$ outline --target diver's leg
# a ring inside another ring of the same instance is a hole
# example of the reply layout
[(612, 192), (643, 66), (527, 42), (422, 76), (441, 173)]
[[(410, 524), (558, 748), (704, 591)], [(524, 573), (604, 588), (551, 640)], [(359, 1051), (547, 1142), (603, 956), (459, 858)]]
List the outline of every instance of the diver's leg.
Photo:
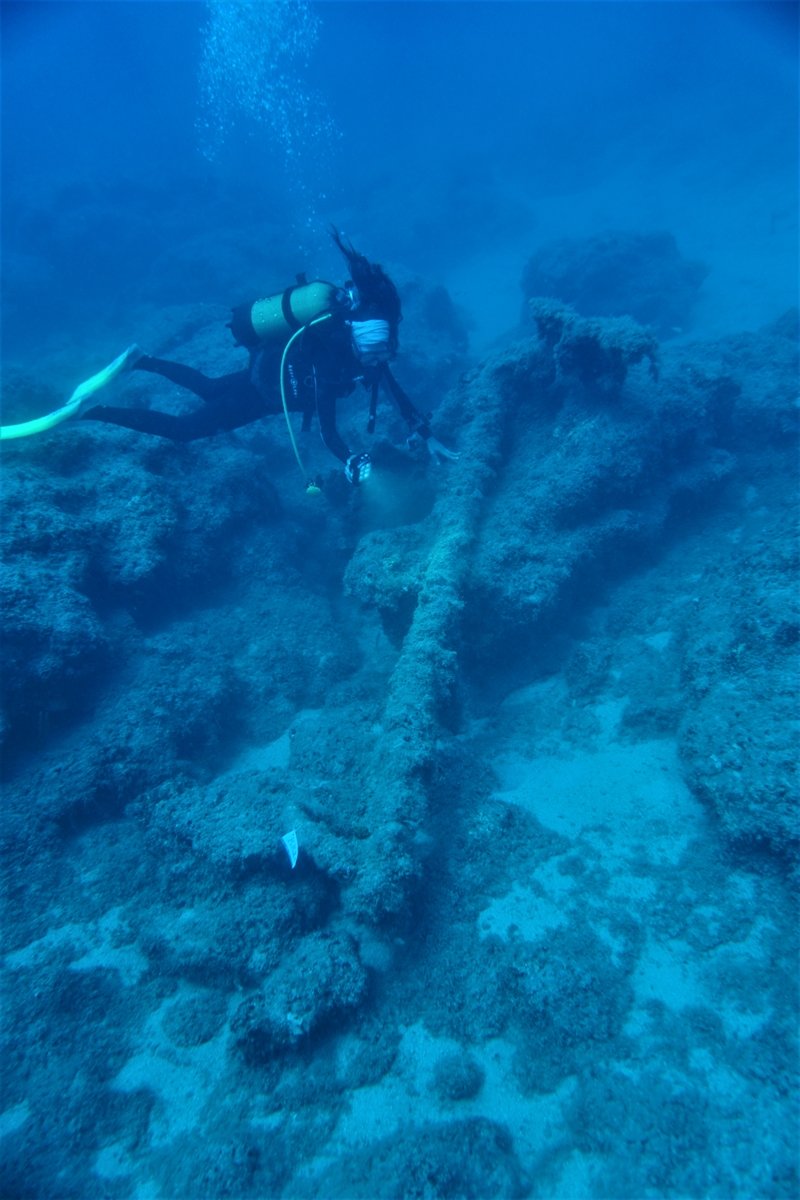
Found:
[(178, 442), (185, 442), (212, 435), (220, 430), (219, 415), (215, 408), (209, 406), (183, 415), (177, 416), (150, 409), (134, 409), (106, 406), (96, 406), (81, 415), (81, 420), (100, 421), (143, 433), (162, 437)]
[[(210, 390), (204, 398), (207, 402), (203, 408), (177, 416), (150, 409), (137, 409), (97, 406), (82, 414), (81, 419), (96, 420), (182, 442), (186, 442), (225, 431), (230, 431), (257, 420), (268, 412), (264, 401), (249, 379), (246, 371), (206, 381), (214, 386), (213, 395)], [(177, 364), (167, 364), (195, 374), (200, 374)]]
[(209, 404), (225, 398), (232, 390), (240, 391), (243, 385), (250, 384), (249, 373), (245, 371), (236, 372), (217, 378), (210, 378), (192, 367), (147, 355), (142, 355), (135, 363), (134, 369), (148, 371), (159, 375), (192, 392)]

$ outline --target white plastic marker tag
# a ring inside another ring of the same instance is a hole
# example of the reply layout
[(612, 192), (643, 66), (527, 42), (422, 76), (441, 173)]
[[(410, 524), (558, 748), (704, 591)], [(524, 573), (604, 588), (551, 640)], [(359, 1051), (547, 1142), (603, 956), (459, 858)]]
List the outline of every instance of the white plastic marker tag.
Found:
[(298, 841), (295, 829), (291, 830), (281, 838), (282, 843), (284, 846), (290, 862), (291, 868), (294, 869), (298, 859)]

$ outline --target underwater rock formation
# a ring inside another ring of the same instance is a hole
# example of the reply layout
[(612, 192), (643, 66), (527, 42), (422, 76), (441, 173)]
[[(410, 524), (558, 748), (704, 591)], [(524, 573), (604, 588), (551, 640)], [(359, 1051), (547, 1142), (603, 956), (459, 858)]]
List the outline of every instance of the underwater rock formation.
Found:
[[(440, 469), (377, 447), (375, 481), (386, 484), (383, 510), (331, 486), (328, 503), (299, 494), (278, 435), (263, 429), (207, 447), (165, 448), (83, 428), (13, 458), (13, 514), (5, 529), (11, 653), (19, 669), (6, 694), (15, 750), (3, 833), (14, 941), (6, 963), (18, 982), (7, 1028), (16, 1081), (8, 1104), (43, 1112), (55, 1062), (77, 1076), (76, 1011), (96, 1030), (102, 1066), (66, 1098), (69, 1195), (97, 1194), (96, 1161), (112, 1180), (144, 1171), (156, 1194), (375, 1196), (389, 1173), (399, 1195), (525, 1195), (577, 1152), (611, 1164), (603, 1188), (730, 1191), (731, 1167), (707, 1159), (715, 1121), (686, 1120), (684, 1095), (703, 1095), (685, 1044), (687, 1022), (726, 1072), (742, 1055), (738, 978), (757, 968), (736, 957), (754, 925), (749, 894), (764, 904), (784, 883), (730, 881), (728, 864), (673, 828), (703, 804), (737, 852), (756, 843), (781, 868), (799, 857), (790, 703), (799, 642), (788, 480), (794, 480), (796, 346), (786, 325), (712, 344), (666, 348), (630, 319), (583, 317), (551, 300), (533, 304), (531, 335), (468, 371), (437, 411), (436, 432), (462, 456)], [(649, 750), (661, 774), (681, 770), (690, 789), (636, 793), (631, 895), (615, 891), (615, 780), (642, 738), (682, 753)], [(550, 812), (547, 786), (554, 711), (589, 758), (602, 721), (619, 721), (602, 819), (592, 818), (592, 784), (579, 775)], [(695, 998), (676, 1016), (660, 993), (655, 939), (713, 955), (720, 994), (732, 994), (728, 1025)], [(633, 598), (600, 637), (577, 634), (628, 580), (681, 550), (699, 536), (663, 630)], [(776, 977), (737, 1092), (737, 1129), (750, 1118), (752, 1090), (786, 1070), (789, 983)], [(53, 1142), (53, 1116), (23, 1121), (5, 1179), (19, 1191), (27, 1160), (36, 1160), (36, 1191), (48, 1195), (58, 1166), (36, 1148)], [(522, 1106), (558, 1104), (559, 1140), (534, 1154), (529, 1125), (490, 1121), (492, 1097), (511, 1085)], [(521, 737), (508, 773), (479, 748), (475, 727), (499, 710)], [(649, 1055), (658, 1042), (690, 1091), (660, 1084), (647, 1121)], [(385, 1099), (412, 1094), (436, 1116), (409, 1123)], [(739, 522), (722, 548), (700, 536), (722, 512)], [(779, 1084), (761, 1101), (766, 1129), (782, 1105)], [(641, 1069), (635, 1019), (654, 1031)], [(300, 845), (294, 868), (280, 842), (292, 830)], [(776, 1161), (790, 1182), (790, 1148), (785, 1137)], [(629, 1161), (645, 1126), (644, 1166)], [(45, 902), (59, 875), (59, 916)], [(192, 1120), (181, 1126), (175, 1081)], [(194, 1128), (213, 1131), (198, 1151)], [(616, 679), (621, 690), (592, 707)]]
[(572, 306), (583, 316), (612, 317), (629, 316), (640, 324), (654, 328), (663, 339), (691, 326), (692, 308), (707, 272), (705, 265), (683, 259), (672, 235), (665, 232), (643, 233), (618, 231), (580, 239), (563, 239), (544, 245), (530, 260), (523, 273), (522, 288), (526, 298), (541, 296), (553, 297)]
[(768, 535), (743, 553), (736, 546), (731, 548), (730, 571), (716, 581), (713, 605), (698, 603), (685, 635), (682, 663), (684, 706), (680, 729), (681, 750), (690, 787), (716, 812), (727, 835), (738, 845), (765, 844), (773, 853), (800, 864), (800, 766), (792, 745), (795, 725), (800, 637), (800, 599), (797, 586), (800, 565), (794, 516), (787, 498), (783, 511), (776, 511)]
[(605, 319), (601, 320), (581, 318), (573, 309), (546, 298), (532, 298), (528, 304), (542, 341), (552, 354), (557, 381), (577, 380), (593, 393), (605, 393), (610, 400), (620, 391), (625, 382), (629, 368), (646, 359), (649, 363), (652, 377), (657, 380), (657, 342), (655, 336), (630, 318)]
[(361, 1003), (366, 991), (367, 975), (359, 960), (355, 942), (345, 937), (311, 933), (294, 944), (290, 955), (268, 976), (259, 992), (253, 993), (239, 1005), (231, 1021), (232, 1031), (250, 1062), (267, 1061), (293, 1047), (334, 1017), (340, 1019)]
[(496, 1197), (500, 1200), (515, 1200), (529, 1194), (530, 1183), (520, 1165), (507, 1132), (498, 1124), (481, 1118), (430, 1126), (421, 1130), (411, 1125), (388, 1138), (353, 1153), (324, 1173), (317, 1186), (300, 1192), (303, 1197), (346, 1196), (356, 1200), (370, 1200), (379, 1195), (394, 1200), (407, 1200), (420, 1196), (442, 1197), (455, 1194), (467, 1198)]

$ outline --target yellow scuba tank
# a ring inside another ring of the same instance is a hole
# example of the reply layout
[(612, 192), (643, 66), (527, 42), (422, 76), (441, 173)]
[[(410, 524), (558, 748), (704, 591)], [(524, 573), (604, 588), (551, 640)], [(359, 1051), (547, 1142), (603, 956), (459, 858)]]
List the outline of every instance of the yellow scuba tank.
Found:
[(234, 309), (230, 327), (235, 340), (241, 345), (252, 348), (266, 342), (285, 343), (288, 337), (316, 318), (331, 312), (339, 306), (338, 297), (342, 290), (332, 283), (320, 280), (307, 282), (301, 277), (299, 282), (281, 292)]

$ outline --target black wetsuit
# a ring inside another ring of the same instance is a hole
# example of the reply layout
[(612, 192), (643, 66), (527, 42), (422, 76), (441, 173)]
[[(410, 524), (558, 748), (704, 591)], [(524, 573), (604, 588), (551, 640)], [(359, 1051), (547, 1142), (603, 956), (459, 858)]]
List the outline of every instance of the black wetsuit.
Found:
[[(196, 394), (204, 403), (204, 407), (176, 416), (156, 410), (97, 406), (82, 414), (82, 419), (97, 420), (184, 443), (241, 427), (266, 416), (283, 412), (279, 381), (282, 346), (251, 349), (249, 368), (213, 379), (189, 366), (144, 355), (136, 362), (135, 369), (153, 372)], [(336, 427), (336, 401), (350, 394), (359, 380), (376, 389), (381, 382), (388, 388), (410, 428), (425, 422), (386, 367), (364, 368), (353, 351), (350, 333), (344, 321), (335, 317), (317, 326), (306, 329), (290, 351), (283, 385), (289, 411), (303, 413), (305, 430), (316, 412), (324, 445), (343, 463), (351, 454)]]

